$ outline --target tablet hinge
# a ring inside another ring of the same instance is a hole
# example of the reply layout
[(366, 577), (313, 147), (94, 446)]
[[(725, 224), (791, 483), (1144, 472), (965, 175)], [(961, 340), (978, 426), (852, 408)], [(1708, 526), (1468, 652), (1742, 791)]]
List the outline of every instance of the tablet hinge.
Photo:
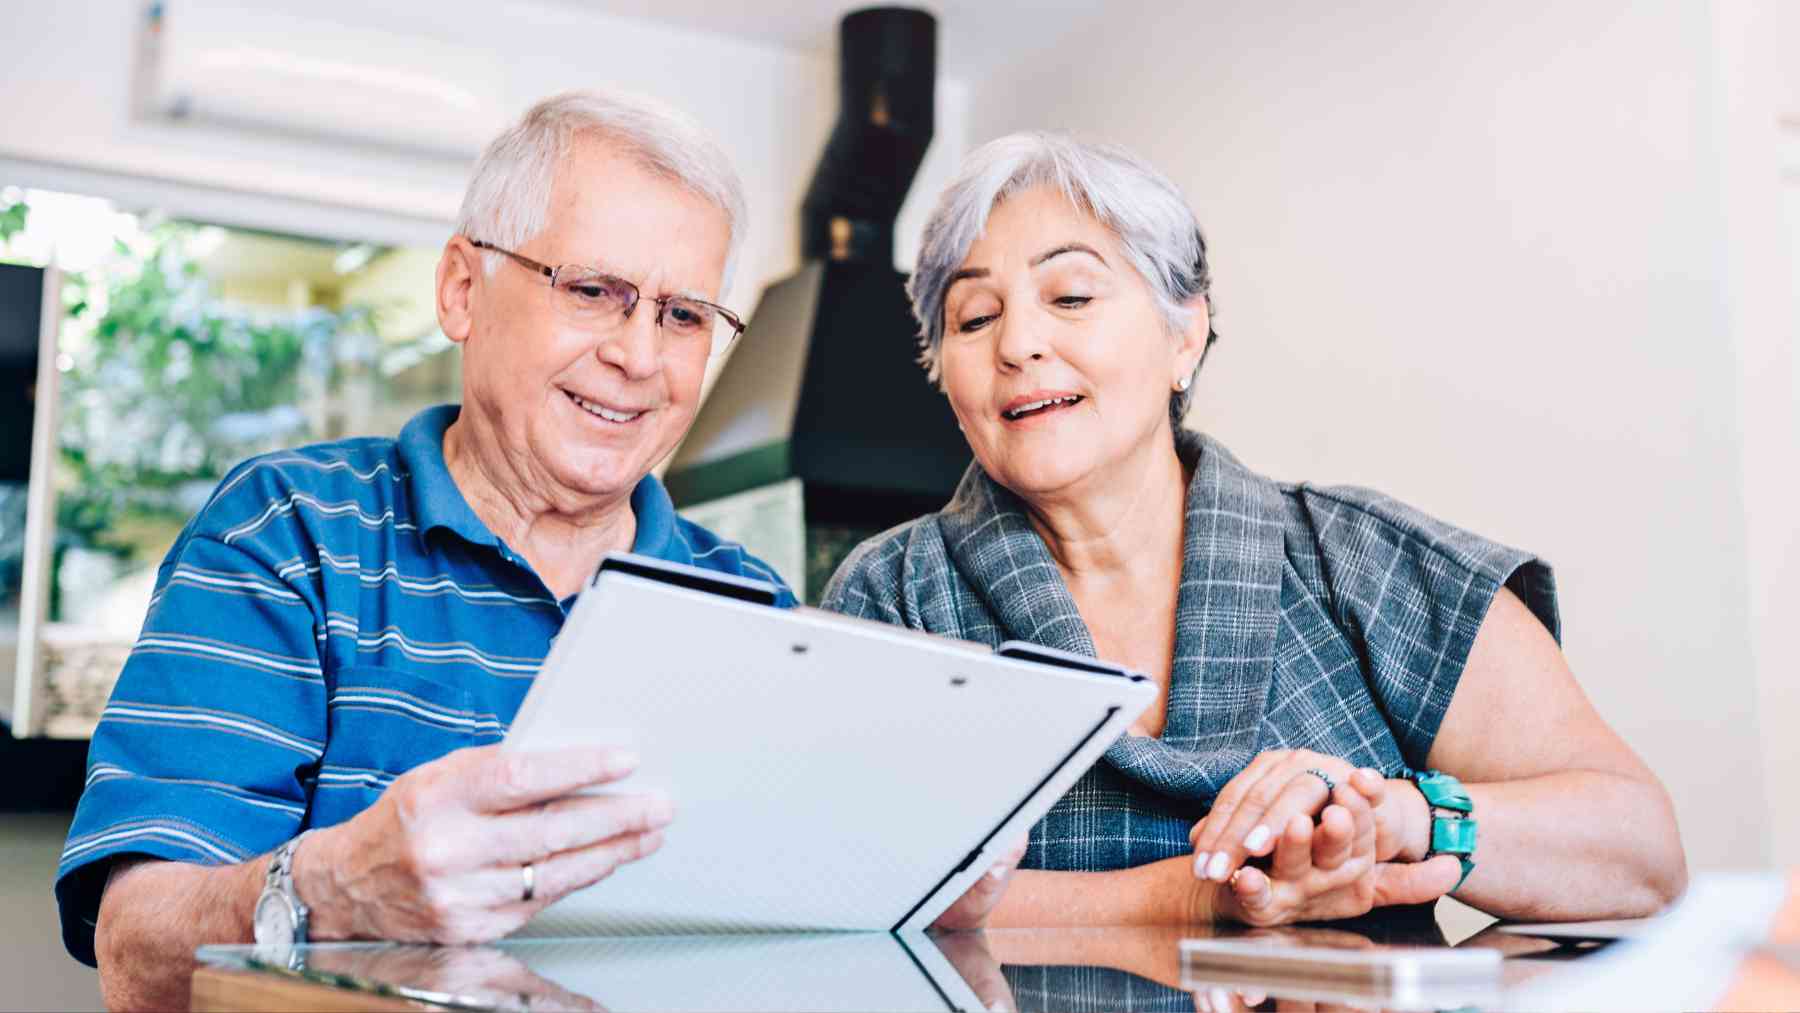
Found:
[(994, 826), (971, 853), (954, 869), (948, 873), (911, 908), (889, 931), (898, 933), (919, 909), (932, 899), (949, 881), (968, 869), (1005, 825), (1043, 790), (1113, 718), (1120, 708), (1113, 705), (1092, 729), (1080, 738), (1064, 757), (1049, 770), (1036, 786)]

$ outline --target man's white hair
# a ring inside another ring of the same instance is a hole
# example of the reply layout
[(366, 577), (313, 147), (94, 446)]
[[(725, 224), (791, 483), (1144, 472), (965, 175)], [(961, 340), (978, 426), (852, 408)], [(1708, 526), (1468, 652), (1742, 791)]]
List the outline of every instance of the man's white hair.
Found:
[[(545, 229), (556, 174), (577, 138), (593, 137), (615, 145), (642, 164), (712, 202), (724, 212), (729, 228), (728, 254), (720, 295), (729, 289), (746, 218), (742, 181), (722, 148), (698, 123), (679, 111), (648, 98), (623, 92), (570, 91), (541, 100), (487, 146), (475, 167), (463, 199), (456, 227), (459, 234), (516, 250)], [(503, 258), (492, 252), (484, 254), (484, 269), (491, 275)]]

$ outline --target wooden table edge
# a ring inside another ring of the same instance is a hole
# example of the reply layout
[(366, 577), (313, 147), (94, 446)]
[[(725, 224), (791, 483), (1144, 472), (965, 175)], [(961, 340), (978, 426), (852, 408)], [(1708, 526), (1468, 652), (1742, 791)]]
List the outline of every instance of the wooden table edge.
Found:
[(203, 966), (194, 971), (191, 981), (190, 1010), (194, 1013), (239, 1013), (248, 1009), (273, 1013), (347, 1013), (353, 1011), (375, 1011), (379, 1013), (415, 1013), (446, 1008), (402, 998), (355, 991), (266, 972)]

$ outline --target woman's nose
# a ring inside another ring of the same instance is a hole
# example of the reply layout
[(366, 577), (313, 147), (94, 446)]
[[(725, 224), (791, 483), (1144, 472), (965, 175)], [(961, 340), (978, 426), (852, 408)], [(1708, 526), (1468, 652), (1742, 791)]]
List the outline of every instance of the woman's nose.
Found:
[(1017, 367), (1027, 362), (1044, 360), (1048, 351), (1048, 344), (1042, 328), (1032, 321), (1003, 317), (994, 324), (999, 330), (995, 353), (1002, 364)]

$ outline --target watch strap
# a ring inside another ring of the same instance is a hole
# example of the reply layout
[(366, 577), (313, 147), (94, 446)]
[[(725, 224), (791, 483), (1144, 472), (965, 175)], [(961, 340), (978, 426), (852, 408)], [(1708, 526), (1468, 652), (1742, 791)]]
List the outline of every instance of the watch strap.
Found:
[(310, 909), (299, 897), (293, 885), (293, 863), (298, 847), (305, 838), (314, 832), (316, 828), (306, 830), (285, 842), (271, 856), (265, 878), (265, 889), (280, 893), (289, 901), (296, 915), (295, 934), (296, 942), (306, 941)]

